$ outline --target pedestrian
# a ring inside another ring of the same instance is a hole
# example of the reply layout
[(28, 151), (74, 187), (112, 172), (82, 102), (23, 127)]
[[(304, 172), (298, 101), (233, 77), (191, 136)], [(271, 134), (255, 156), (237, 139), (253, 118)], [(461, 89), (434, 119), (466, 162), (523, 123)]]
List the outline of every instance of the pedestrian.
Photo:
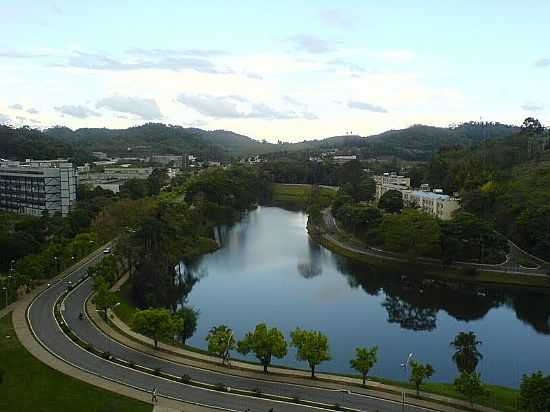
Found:
[(152, 401), (153, 403), (157, 403), (158, 402), (158, 398), (157, 396), (158, 392), (156, 386), (154, 389), (153, 387), (152, 394)]

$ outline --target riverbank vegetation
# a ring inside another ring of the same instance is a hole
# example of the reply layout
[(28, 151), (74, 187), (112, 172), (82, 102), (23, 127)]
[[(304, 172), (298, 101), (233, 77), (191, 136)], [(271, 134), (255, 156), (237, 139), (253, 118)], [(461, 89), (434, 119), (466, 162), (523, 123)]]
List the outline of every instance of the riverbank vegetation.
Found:
[(83, 411), (98, 412), (110, 411), (131, 412), (150, 412), (153, 408), (146, 403), (130, 399), (112, 392), (95, 387), (50, 368), (35, 358), (22, 346), (17, 337), (11, 321), (11, 316), (5, 316), (0, 321), (0, 410), (5, 411), (30, 412), (40, 411), (47, 412), (56, 412), (60, 410), (68, 412), (79, 412)]
[(519, 132), (503, 138), (488, 140), (474, 147), (451, 146), (440, 150), (430, 161), (411, 170), (412, 184), (428, 183), (433, 187), (443, 188), (447, 193), (459, 192), (462, 198), (462, 207), (465, 212), (471, 213), (495, 228), (521, 246), (544, 259), (550, 260), (550, 190), (550, 136), (537, 119), (527, 118)]

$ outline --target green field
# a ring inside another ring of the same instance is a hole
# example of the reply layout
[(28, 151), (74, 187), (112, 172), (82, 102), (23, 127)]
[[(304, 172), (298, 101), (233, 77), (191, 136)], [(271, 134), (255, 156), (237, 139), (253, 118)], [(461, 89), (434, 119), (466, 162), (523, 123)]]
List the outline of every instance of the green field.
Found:
[(45, 365), (32, 356), (21, 344), (16, 337), (11, 320), (11, 316), (5, 316), (0, 321), (0, 368), (3, 372), (3, 380), (0, 384), (0, 411), (11, 412), (102, 412), (149, 412), (153, 409), (151, 405), (100, 389), (76, 379), (67, 376)]
[[(272, 199), (275, 201), (280, 201), (282, 202), (287, 201), (305, 204), (308, 200), (310, 195), (312, 186), (310, 185), (294, 185), (277, 183), (273, 185)], [(322, 206), (329, 206), (337, 192), (332, 189), (321, 187), (320, 190)]]

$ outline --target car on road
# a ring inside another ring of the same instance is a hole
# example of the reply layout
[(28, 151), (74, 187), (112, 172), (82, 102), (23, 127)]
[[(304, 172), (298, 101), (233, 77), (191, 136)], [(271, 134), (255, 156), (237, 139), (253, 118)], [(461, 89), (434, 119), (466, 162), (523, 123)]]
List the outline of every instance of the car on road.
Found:
[(103, 252), (105, 254), (110, 254), (112, 250), (112, 248), (110, 247), (108, 247), (104, 249)]

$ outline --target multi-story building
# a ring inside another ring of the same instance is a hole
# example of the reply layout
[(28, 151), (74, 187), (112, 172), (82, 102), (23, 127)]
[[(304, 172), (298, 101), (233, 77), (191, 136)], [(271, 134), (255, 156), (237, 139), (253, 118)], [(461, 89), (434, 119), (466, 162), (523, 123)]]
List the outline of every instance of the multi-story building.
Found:
[(33, 161), (29, 160), (25, 162), (0, 162), (0, 209), (28, 215), (41, 216), (46, 210), (50, 215), (59, 213), (63, 216), (67, 215), (75, 204), (78, 176), (78, 172), (74, 169), (72, 164), (65, 160), (43, 161)]
[(431, 193), (429, 185), (423, 184), (420, 190), (415, 190), (411, 188), (410, 178), (392, 173), (385, 173), (381, 176), (375, 176), (376, 186), (376, 199), (379, 200), (382, 195), (390, 190), (395, 190), (401, 192), (403, 196), (403, 201), (406, 206), (420, 209), (425, 212), (443, 220), (451, 219), (453, 213), (460, 208), (460, 200), (455, 196), (444, 195), (442, 189), (436, 189)]
[(183, 167), (185, 164), (185, 156), (181, 155), (151, 155), (148, 160), (152, 163), (159, 164), (165, 166)]
[(396, 190), (401, 192), (407, 190), (411, 190), (411, 185), (410, 178), (392, 173), (384, 173), (383, 175), (374, 177), (376, 184), (376, 198), (377, 200), (386, 192), (390, 190)]

